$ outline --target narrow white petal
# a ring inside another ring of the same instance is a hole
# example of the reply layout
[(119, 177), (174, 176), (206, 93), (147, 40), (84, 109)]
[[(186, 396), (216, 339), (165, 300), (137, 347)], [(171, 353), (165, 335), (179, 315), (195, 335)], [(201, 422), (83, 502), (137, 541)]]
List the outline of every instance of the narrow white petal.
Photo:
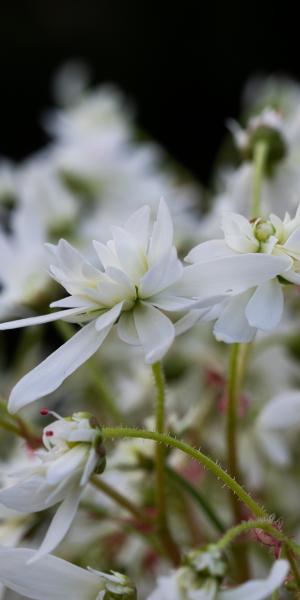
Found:
[(177, 257), (176, 249), (173, 246), (170, 251), (160, 260), (146, 272), (146, 274), (142, 277), (139, 288), (140, 297), (145, 299), (166, 289), (179, 279), (183, 271), (183, 267)]
[(87, 457), (87, 448), (82, 444), (77, 444), (67, 452), (63, 453), (60, 457), (55, 460), (51, 461), (51, 462), (47, 470), (46, 478), (49, 485), (55, 486), (61, 481), (70, 476), (82, 465), (83, 466)]
[(185, 261), (189, 263), (194, 263), (207, 262), (207, 261), (228, 256), (236, 256), (236, 252), (227, 246), (225, 240), (209, 240), (211, 241), (204, 242), (198, 245), (191, 250), (185, 258)]
[(124, 311), (121, 316), (118, 323), (117, 329), (119, 338), (126, 343), (135, 346), (140, 346), (140, 341), (137, 332), (135, 324), (133, 315), (133, 311)]
[(274, 398), (264, 406), (260, 413), (255, 425), (264, 430), (273, 430), (278, 431), (285, 430), (289, 430), (293, 428), (298, 428), (300, 425), (300, 392), (295, 390), (288, 390), (283, 392)]
[(83, 311), (91, 308), (95, 308), (96, 303), (91, 302), (91, 300), (87, 298), (83, 298), (75, 295), (71, 295), (56, 301), (52, 302), (50, 305), (51, 308), (70, 308), (75, 307), (82, 308)]
[(236, 342), (246, 343), (252, 340), (255, 334), (256, 330), (249, 325), (245, 315), (245, 309), (252, 291), (250, 291), (232, 298), (223, 310), (220, 316), (215, 324), (213, 332), (217, 340), (227, 343), (238, 343)]
[(219, 592), (218, 595), (218, 599), (223, 600), (262, 600), (269, 599), (272, 593), (282, 586), (289, 571), (289, 563), (285, 560), (277, 560), (274, 564), (268, 577), (265, 579), (249, 581), (241, 585), (237, 588)]
[(34, 476), (34, 474), (31, 478), (8, 487), (0, 491), (0, 503), (7, 507), (18, 511), (24, 513), (38, 512), (44, 510), (53, 504), (48, 499), (51, 489), (51, 488), (47, 483), (44, 477)]
[(120, 302), (112, 308), (99, 316), (96, 320), (95, 326), (97, 331), (100, 331), (109, 326), (112, 326), (118, 318), (122, 310), (124, 303), (125, 302)]
[(148, 252), (148, 259), (149, 265), (153, 265), (161, 259), (166, 254), (171, 250), (173, 239), (173, 226), (171, 216), (165, 201), (162, 199), (158, 207), (157, 218), (154, 224)]
[(133, 311), (135, 324), (140, 342), (144, 350), (146, 363), (148, 364), (152, 364), (162, 359), (170, 347), (175, 337), (175, 330), (173, 325), (169, 319), (161, 312), (149, 304), (144, 302), (140, 302)]
[(70, 488), (69, 493), (60, 505), (54, 516), (44, 539), (41, 545), (29, 562), (32, 563), (38, 560), (42, 557), (52, 552), (64, 538), (68, 531), (75, 517), (83, 490), (79, 485), (78, 487)]
[(39, 560), (38, 564), (29, 564), (35, 554), (34, 550), (23, 548), (6, 548), (0, 547), (0, 580), (5, 586), (26, 597), (36, 600), (93, 600), (101, 588), (101, 580), (95, 574), (74, 565), (66, 561), (50, 555), (45, 556)]
[(171, 291), (176, 295), (182, 295), (202, 299), (224, 294), (237, 294), (247, 290), (273, 278), (279, 274), (283, 274), (292, 266), (292, 261), (287, 257), (278, 257), (261, 254), (244, 254), (193, 265), (186, 267), (179, 282), (172, 286)]
[(11, 413), (14, 413), (26, 405), (52, 392), (60, 386), (64, 380), (92, 356), (99, 348), (112, 327), (109, 326), (99, 332), (95, 328), (94, 320), (83, 328), (57, 350), (21, 379), (12, 390), (9, 401), (8, 408)]
[(0, 324), (0, 330), (6, 330), (24, 327), (46, 323), (50, 322), (67, 317), (73, 315), (80, 314), (84, 309), (76, 307), (56, 312), (45, 315), (26, 318), (12, 321)]
[(96, 251), (100, 261), (103, 266), (104, 269), (107, 269), (107, 267), (112, 266), (118, 267), (121, 265), (120, 264), (117, 257), (112, 251), (109, 247), (101, 242), (95, 240), (93, 243), (94, 247)]
[(247, 320), (251, 326), (265, 331), (269, 331), (275, 328), (279, 323), (283, 314), (284, 300), (282, 287), (276, 278), (265, 283), (257, 288), (248, 303), (245, 312)]
[(125, 230), (115, 226), (113, 229), (115, 249), (121, 266), (132, 282), (138, 282), (145, 272), (147, 267), (145, 254), (138, 246), (134, 238)]
[(180, 335), (184, 333), (193, 327), (201, 318), (203, 314), (207, 312), (207, 309), (202, 309), (200, 310), (192, 310), (177, 321), (176, 321), (174, 325), (175, 329), (175, 334), (176, 336)]
[(129, 218), (125, 224), (125, 229), (134, 237), (140, 247), (141, 246), (146, 252), (147, 248), (149, 231), (150, 217), (150, 206), (144, 206), (139, 209)]
[(167, 292), (162, 292), (151, 297), (150, 301), (152, 305), (163, 310), (171, 312), (174, 311), (180, 311), (190, 309), (195, 306), (196, 302), (192, 300), (187, 299), (183, 297), (174, 296), (170, 294), (166, 291)]

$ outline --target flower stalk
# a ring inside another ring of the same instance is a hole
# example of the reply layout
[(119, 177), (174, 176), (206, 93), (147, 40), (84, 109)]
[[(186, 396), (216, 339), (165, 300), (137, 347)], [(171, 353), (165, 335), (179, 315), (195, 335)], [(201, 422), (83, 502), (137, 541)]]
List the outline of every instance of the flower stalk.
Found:
[(254, 148), (254, 174), (252, 192), (252, 199), (251, 218), (255, 219), (260, 216), (261, 210), (261, 191), (263, 178), (265, 170), (266, 163), (268, 152), (268, 144), (264, 141), (258, 141)]

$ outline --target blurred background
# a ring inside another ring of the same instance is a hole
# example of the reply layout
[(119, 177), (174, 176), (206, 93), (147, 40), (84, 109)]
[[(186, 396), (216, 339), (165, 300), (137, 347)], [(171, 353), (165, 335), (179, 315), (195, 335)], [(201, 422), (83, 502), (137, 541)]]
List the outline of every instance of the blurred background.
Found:
[(1, 83), (0, 106), (0, 155), (20, 159), (42, 146), (47, 139), (39, 121), (42, 110), (53, 103), (50, 82), (57, 68), (69, 58), (82, 58), (90, 64), (94, 83), (116, 82), (136, 104), (139, 125), (160, 142), (184, 165), (207, 184), (213, 160), (225, 130), (225, 119), (238, 116), (240, 94), (244, 83), (250, 75), (257, 73), (282, 73), (300, 78), (298, 27), (291, 3), (285, 3), (279, 8), (269, 2), (200, 2), (116, 0), (28, 0), (4, 2), (0, 2), (0, 63)]

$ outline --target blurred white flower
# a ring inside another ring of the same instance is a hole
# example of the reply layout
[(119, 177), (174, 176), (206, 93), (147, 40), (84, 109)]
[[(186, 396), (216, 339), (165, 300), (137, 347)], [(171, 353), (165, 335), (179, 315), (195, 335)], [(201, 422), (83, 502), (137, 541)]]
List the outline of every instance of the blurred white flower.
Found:
[(212, 546), (208, 546), (207, 551), (193, 551), (187, 557), (187, 565), (182, 567), (166, 576), (159, 577), (156, 589), (149, 595), (148, 600), (201, 600), (261, 600), (268, 599), (272, 593), (281, 587), (289, 571), (289, 563), (285, 560), (279, 560), (274, 563), (270, 573), (266, 579), (255, 580), (249, 581), (235, 588), (228, 588), (221, 583), (226, 572), (226, 565), (223, 561), (220, 552)]
[(31, 305), (37, 302), (40, 295), (44, 294), (50, 280), (47, 271), (47, 263), (45, 259), (44, 244), (46, 240), (44, 230), (35, 214), (29, 210), (22, 208), (13, 213), (10, 233), (0, 228), (0, 248), (1, 252), (0, 275), (0, 314), (3, 318), (17, 311), (24, 311), (24, 305)]
[(101, 443), (102, 439), (100, 429), (88, 413), (74, 413), (72, 417), (66, 419), (60, 418), (46, 427), (43, 432), (43, 441), (45, 449), (37, 450), (35, 454), (37, 461), (33, 466), (12, 475), (20, 479), (15, 484), (0, 491), (0, 503), (11, 509), (25, 513), (39, 512), (60, 503), (45, 537), (39, 549), (34, 555), (35, 559), (53, 550), (60, 542), (67, 532), (75, 516), (82, 495), (91, 475), (96, 472), (102, 472), (105, 465), (105, 456)]
[(254, 287), (249, 285), (247, 291), (224, 301), (211, 313), (210, 319), (218, 318), (214, 328), (214, 333), (217, 339), (228, 343), (239, 342), (250, 342), (257, 330), (269, 331), (277, 327), (282, 317), (284, 302), (282, 286), (277, 278), (278, 274), (287, 282), (300, 283), (300, 211), (298, 207), (295, 218), (291, 219), (287, 213), (283, 221), (274, 215), (269, 216), (269, 220), (260, 219), (250, 222), (242, 215), (229, 213), (223, 216), (222, 227), (224, 234), (224, 240), (211, 240), (200, 244), (191, 251), (187, 257), (187, 261), (200, 264), (207, 263), (208, 266), (215, 261), (224, 261), (224, 267), (234, 258), (239, 257), (247, 270), (248, 261), (254, 256), (267, 256), (276, 261), (281, 260), (281, 270), (278, 262), (279, 270), (268, 278), (260, 285)]
[(37, 564), (32, 564), (35, 557), (34, 551), (26, 548), (10, 549), (0, 547), (0, 580), (4, 585), (18, 593), (35, 600), (114, 600), (120, 596), (120, 600), (136, 600), (136, 592), (128, 577), (120, 573), (113, 571), (105, 573), (91, 569), (86, 570), (49, 554), (41, 558)]

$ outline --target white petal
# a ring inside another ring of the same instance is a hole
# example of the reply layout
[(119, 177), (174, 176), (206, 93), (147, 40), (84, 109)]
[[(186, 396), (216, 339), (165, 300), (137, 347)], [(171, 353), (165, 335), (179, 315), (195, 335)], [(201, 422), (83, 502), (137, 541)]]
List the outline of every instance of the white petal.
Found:
[(236, 342), (246, 343), (252, 340), (255, 334), (256, 330), (249, 325), (245, 315), (245, 309), (252, 291), (252, 290), (232, 298), (223, 310), (214, 327), (213, 333), (218, 341), (222, 341), (226, 343), (238, 343)]
[(134, 238), (124, 229), (117, 227), (113, 227), (114, 243), (117, 255), (121, 266), (132, 282), (138, 282), (145, 272), (147, 268), (146, 258), (144, 253), (137, 244)]
[(187, 299), (183, 297), (174, 296), (170, 294), (166, 291), (167, 292), (162, 292), (151, 297), (150, 301), (152, 305), (163, 310), (171, 312), (174, 311), (181, 311), (191, 309), (196, 303), (195, 301)]
[(137, 332), (135, 324), (133, 315), (133, 311), (124, 311), (121, 316), (118, 323), (118, 335), (122, 341), (131, 345), (136, 346), (140, 346), (140, 341)]
[(44, 396), (52, 392), (60, 386), (64, 380), (92, 356), (98, 349), (111, 329), (111, 326), (107, 327), (100, 332), (96, 330), (94, 320), (83, 328), (57, 350), (21, 379), (12, 390), (9, 401), (8, 408), (11, 413), (15, 413), (21, 408), (35, 400)]
[(175, 334), (175, 330), (173, 325), (169, 319), (161, 312), (149, 304), (144, 302), (140, 302), (133, 311), (135, 324), (140, 341), (145, 353), (146, 364), (152, 364), (160, 360), (166, 353), (174, 340)]
[(298, 227), (288, 238), (283, 247), (294, 253), (298, 255), (300, 254), (300, 227)]
[(31, 317), (23, 319), (16, 320), (0, 324), (0, 330), (6, 330), (24, 327), (46, 323), (54, 321), (59, 319), (63, 319), (69, 316), (79, 314), (84, 310), (77, 307), (52, 313), (46, 315)]
[(265, 331), (269, 331), (275, 328), (279, 323), (283, 314), (284, 301), (282, 287), (276, 278), (265, 283), (257, 288), (248, 303), (245, 312), (247, 320), (251, 326)]
[(230, 248), (228, 246), (224, 240), (209, 240), (211, 241), (204, 242), (198, 245), (191, 250), (185, 258), (185, 262), (194, 263), (207, 262), (207, 261), (228, 256), (236, 256), (236, 252)]
[(148, 252), (148, 261), (150, 266), (154, 265), (157, 262), (166, 254), (171, 250), (173, 239), (173, 226), (171, 216), (165, 201), (162, 199), (158, 207), (157, 218), (154, 224)]
[(120, 302), (111, 309), (106, 311), (105, 313), (100, 315), (96, 320), (95, 326), (96, 326), (97, 331), (100, 331), (109, 326), (113, 325), (118, 318), (122, 310), (124, 303), (125, 302)]
[(254, 236), (250, 222), (242, 215), (234, 213), (225, 213), (222, 218), (222, 223), (221, 227), (224, 233), (226, 243), (235, 251), (244, 253), (257, 251), (259, 247), (259, 243)]
[(85, 466), (80, 482), (81, 487), (85, 486), (88, 482), (91, 476), (94, 472), (97, 465), (98, 460), (98, 456), (96, 450), (92, 447), (90, 450)]
[(50, 305), (51, 308), (62, 308), (81, 307), (83, 311), (89, 308), (94, 308), (98, 305), (89, 299), (74, 295), (69, 295), (69, 296), (53, 302)]
[(66, 535), (75, 517), (83, 490), (79, 485), (78, 487), (70, 488), (69, 493), (60, 505), (54, 516), (44, 539), (41, 545), (30, 561), (30, 564), (38, 560), (43, 556), (52, 552), (56, 548)]
[(183, 271), (183, 267), (177, 257), (176, 249), (172, 247), (170, 252), (164, 255), (164, 257), (148, 270), (141, 280), (139, 288), (140, 297), (145, 299), (166, 289), (179, 279)]
[(264, 430), (276, 430), (274, 431), (287, 430), (299, 427), (300, 425), (300, 392), (291, 390), (283, 392), (274, 398), (264, 406), (259, 415), (255, 425)]
[[(19, 512), (25, 513), (38, 512), (47, 508), (53, 504), (48, 498), (51, 491), (51, 487), (47, 483), (44, 477), (35, 475), (29, 479), (4, 489), (0, 490), (0, 503)], [(55, 501), (58, 502), (63, 496), (63, 490), (59, 499)]]
[(238, 294), (250, 288), (261, 284), (288, 270), (292, 266), (292, 261), (287, 257), (278, 257), (261, 254), (245, 254), (236, 256), (213, 260), (206, 263), (197, 264), (186, 267), (180, 280), (171, 289), (175, 295), (180, 295), (202, 299), (223, 294)]
[(150, 206), (144, 206), (139, 209), (129, 218), (125, 224), (125, 229), (134, 237), (140, 247), (141, 246), (145, 251), (147, 250), (149, 230), (150, 218)]
[(4, 548), (0, 547), (0, 580), (5, 586), (26, 597), (36, 600), (90, 600), (96, 597), (98, 591), (101, 590), (101, 580), (94, 574), (88, 571), (56, 557), (48, 555), (40, 559), (39, 564), (29, 564), (31, 559), (36, 554), (34, 550), (23, 548)]
[(289, 570), (289, 563), (285, 560), (277, 560), (273, 565), (270, 574), (266, 579), (249, 581), (235, 589), (231, 589), (226, 591), (222, 591), (218, 593), (218, 599), (223, 600), (260, 600), (269, 599), (271, 594), (279, 588), (284, 582)]
[(82, 444), (77, 444), (67, 452), (64, 453), (55, 460), (51, 461), (47, 470), (46, 478), (49, 485), (55, 486), (61, 481), (70, 476), (82, 465), (82, 469), (87, 457), (87, 448)]
[(109, 247), (101, 242), (97, 241), (93, 241), (93, 244), (99, 258), (99, 259), (105, 270), (110, 266), (120, 267), (120, 264), (117, 257)]
[(203, 309), (199, 310), (193, 310), (189, 312), (189, 313), (185, 315), (174, 324), (175, 330), (175, 334), (176, 336), (180, 335), (184, 333), (193, 327), (201, 318), (203, 314), (207, 312), (207, 309)]

